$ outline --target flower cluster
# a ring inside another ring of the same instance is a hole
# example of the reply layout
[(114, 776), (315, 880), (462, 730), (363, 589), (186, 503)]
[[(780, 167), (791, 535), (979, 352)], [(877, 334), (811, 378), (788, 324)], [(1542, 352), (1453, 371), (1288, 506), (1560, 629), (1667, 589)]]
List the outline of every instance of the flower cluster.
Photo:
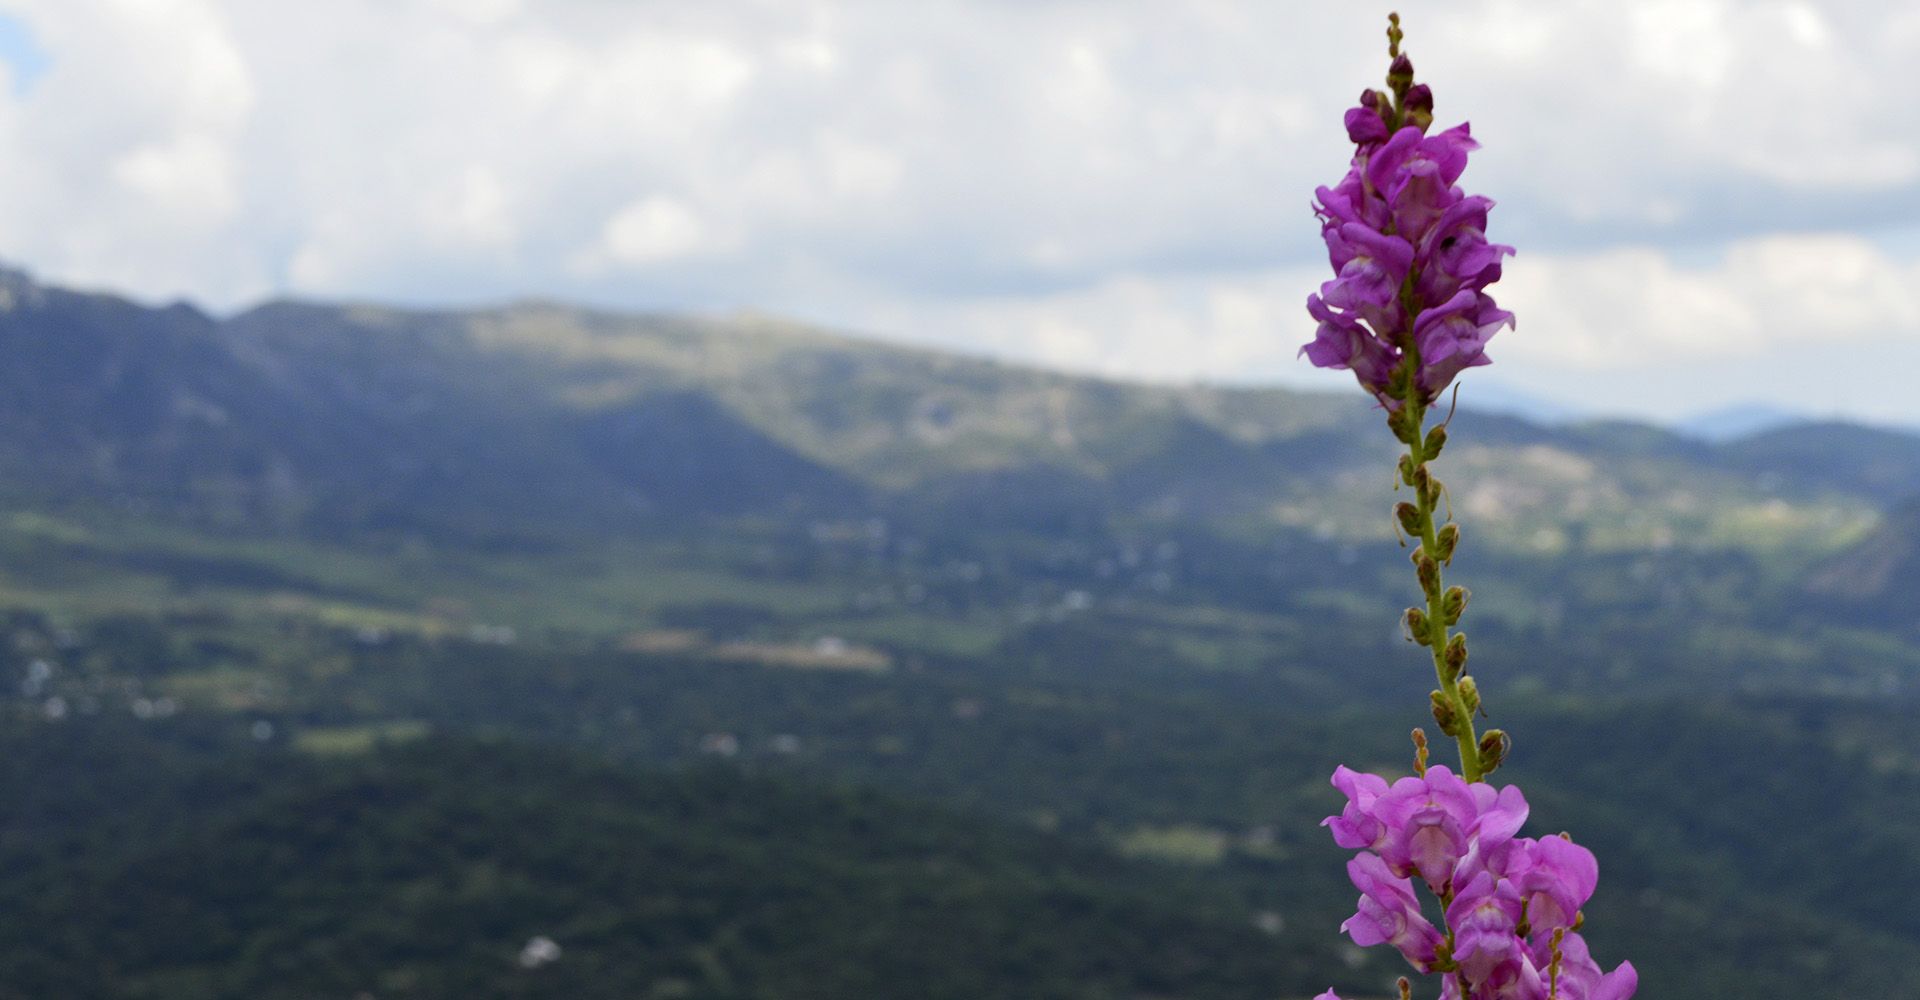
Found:
[[(1337, 186), (1318, 188), (1316, 209), (1336, 277), (1308, 299), (1308, 312), (1319, 323), (1315, 339), (1301, 350), (1316, 366), (1353, 370), (1359, 382), (1391, 410), (1411, 391), (1430, 402), (1465, 368), (1488, 364), (1483, 347), (1501, 326), (1512, 327), (1514, 319), (1483, 290), (1501, 276), (1502, 260), (1513, 248), (1488, 242), (1485, 232), (1491, 199), (1466, 194), (1456, 185), (1476, 144), (1467, 123), (1430, 136), (1432, 96), (1426, 85), (1412, 85), (1412, 65), (1400, 54), (1387, 77), (1396, 94), (1368, 90), (1346, 116), (1347, 133), (1357, 147), (1350, 171)], [(1418, 359), (1417, 369), (1395, 379), (1410, 353)]]
[[(1637, 988), (1637, 974), (1629, 962), (1604, 975), (1578, 933), (1580, 910), (1597, 886), (1598, 866), (1592, 853), (1561, 835), (1537, 839), (1515, 837), (1529, 812), (1519, 788), (1467, 782), (1440, 765), (1395, 782), (1342, 767), (1336, 771), (1332, 783), (1349, 798), (1343, 812), (1324, 821), (1339, 846), (1360, 851), (1348, 864), (1349, 877), (1362, 894), (1355, 914), (1341, 926), (1358, 945), (1391, 944), (1420, 973), (1443, 973), (1442, 1000), (1627, 1000)], [(1444, 926), (1436, 927), (1423, 912), (1414, 881), (1418, 880), (1440, 901)], [(1315, 1000), (1339, 1000), (1330, 990)]]

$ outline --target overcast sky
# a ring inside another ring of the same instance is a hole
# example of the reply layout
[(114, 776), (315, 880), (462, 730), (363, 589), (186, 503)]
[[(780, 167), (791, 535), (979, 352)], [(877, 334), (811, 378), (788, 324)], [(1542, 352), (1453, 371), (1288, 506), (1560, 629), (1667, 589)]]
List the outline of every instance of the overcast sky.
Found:
[[(48, 279), (233, 310), (277, 294), (464, 305), (535, 295), (624, 308), (765, 311), (879, 336), (1122, 376), (1344, 386), (1347, 375), (1312, 371), (1294, 355), (1312, 331), (1301, 304), (1326, 269), (1308, 200), (1346, 169), (1341, 112), (1384, 71), (1383, 7), (1354, 2), (1049, 0), (0, 0), (0, 255)], [(1621, 0), (1401, 2), (1410, 51), (1446, 125), (1466, 118), (1483, 143), (1462, 183), (1497, 200), (1490, 233), (1520, 250), (1495, 293), (1519, 318), (1465, 392), (1523, 392), (1583, 409), (1669, 418), (1748, 401), (1920, 425), (1920, 19), (1920, 3)]]

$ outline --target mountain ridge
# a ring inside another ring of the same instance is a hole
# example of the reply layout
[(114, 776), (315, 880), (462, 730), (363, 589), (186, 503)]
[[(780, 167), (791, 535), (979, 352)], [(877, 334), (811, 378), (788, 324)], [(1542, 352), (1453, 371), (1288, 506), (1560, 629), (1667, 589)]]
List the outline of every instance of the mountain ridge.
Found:
[[(1353, 395), (1212, 385), (1168, 386), (1086, 377), (863, 339), (769, 318), (733, 320), (579, 309), (533, 300), (478, 310), (412, 309), (280, 299), (219, 319), (184, 303), (152, 308), (115, 295), (72, 291), (5, 273), (0, 345), (19, 361), (0, 405), (0, 488), (22, 500), (91, 498), (216, 526), (299, 533), (448, 532), (468, 538), (630, 533), (691, 517), (892, 517), (965, 484), (1019, 483), (1011, 516), (1053, 517), (1042, 488), (1089, 496), (1102, 519), (1205, 523), (1229, 532), (1293, 527), (1376, 538), (1379, 518), (1355, 518), (1372, 469), (1391, 467), (1392, 451), (1375, 410)], [(1465, 409), (1455, 457), (1475, 470), (1477, 495), (1507, 544), (1519, 545), (1572, 515), (1596, 522), (1586, 537), (1732, 537), (1714, 525), (1788, 502), (1793, 520), (1836, 532), (1920, 490), (1920, 435), (1844, 424), (1795, 425), (1716, 446), (1645, 424), (1591, 422), (1552, 427)]]

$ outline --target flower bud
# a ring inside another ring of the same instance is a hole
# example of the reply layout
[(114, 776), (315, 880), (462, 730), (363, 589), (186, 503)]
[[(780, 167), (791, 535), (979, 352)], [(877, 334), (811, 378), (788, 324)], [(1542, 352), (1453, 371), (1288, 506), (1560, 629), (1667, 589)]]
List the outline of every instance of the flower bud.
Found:
[(1409, 557), (1416, 569), (1416, 575), (1424, 593), (1431, 595), (1437, 591), (1440, 584), (1439, 567), (1423, 548), (1416, 548)]
[(1443, 483), (1436, 477), (1428, 474), (1421, 485), (1422, 496), (1427, 507), (1432, 510), (1438, 506), (1441, 493), (1444, 487)]
[(1433, 716), (1442, 733), (1449, 736), (1457, 736), (1458, 720), (1456, 712), (1449, 699), (1440, 690), (1433, 690), (1430, 695)]
[(1405, 95), (1413, 85), (1414, 69), (1408, 56), (1401, 54), (1394, 57), (1387, 75), (1388, 86), (1396, 94)]
[(1451, 522), (1440, 527), (1436, 536), (1437, 549), (1436, 556), (1441, 562), (1450, 564), (1459, 538), (1459, 529), (1457, 525)]
[(1408, 92), (1404, 100), (1405, 124), (1414, 125), (1424, 133), (1431, 127), (1433, 120), (1433, 99), (1431, 89), (1426, 84), (1415, 84)]
[(1415, 467), (1411, 455), (1401, 455), (1398, 464), (1399, 475), (1401, 483), (1410, 486), (1414, 485)]
[(1469, 714), (1476, 712), (1480, 706), (1480, 696), (1477, 690), (1477, 684), (1471, 676), (1464, 676), (1459, 679), (1457, 686), (1464, 707)]
[(1429, 633), (1429, 622), (1425, 612), (1416, 607), (1409, 607), (1406, 612), (1404, 621), (1409, 633), (1410, 639), (1423, 646), (1429, 646), (1431, 642), (1431, 637)]
[(1448, 588), (1443, 597), (1442, 604), (1443, 619), (1446, 625), (1450, 627), (1457, 624), (1470, 597), (1469, 593), (1465, 588), (1456, 585)]
[(1404, 501), (1396, 504), (1394, 510), (1400, 526), (1405, 533), (1417, 539), (1423, 534), (1419, 510), (1412, 504)]
[(1454, 676), (1458, 676), (1464, 668), (1468, 658), (1467, 644), (1464, 634), (1456, 633), (1449, 641), (1444, 651), (1444, 662)]
[(1510, 752), (1511, 738), (1501, 729), (1490, 729), (1480, 737), (1478, 747), (1483, 773), (1490, 774), (1502, 764)]
[[(1411, 426), (1413, 414), (1412, 408), (1401, 406), (1391, 412), (1388, 418), (1389, 428), (1401, 443), (1411, 445), (1417, 438), (1418, 430), (1417, 426)], [(1401, 369), (1397, 369), (1394, 378), (1404, 381), (1404, 376), (1400, 375)], [(1389, 382), (1389, 394), (1393, 396), (1393, 382)], [(1404, 390), (1393, 398), (1405, 398)]]
[(1448, 438), (1445, 425), (1441, 424), (1434, 427), (1427, 433), (1423, 447), (1424, 457), (1430, 461), (1438, 458), (1446, 443)]

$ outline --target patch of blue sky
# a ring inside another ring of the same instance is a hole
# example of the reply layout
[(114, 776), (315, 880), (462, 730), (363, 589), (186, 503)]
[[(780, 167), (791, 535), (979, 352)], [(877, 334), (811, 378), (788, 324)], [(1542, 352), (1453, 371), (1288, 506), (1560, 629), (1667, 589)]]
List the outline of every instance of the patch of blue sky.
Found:
[(6, 62), (15, 94), (25, 94), (51, 67), (52, 61), (49, 55), (39, 44), (30, 26), (18, 16), (0, 13), (0, 62)]
[(1896, 260), (1907, 261), (1920, 261), (1920, 225), (1909, 225), (1867, 234), (1869, 238), (1880, 250)]

